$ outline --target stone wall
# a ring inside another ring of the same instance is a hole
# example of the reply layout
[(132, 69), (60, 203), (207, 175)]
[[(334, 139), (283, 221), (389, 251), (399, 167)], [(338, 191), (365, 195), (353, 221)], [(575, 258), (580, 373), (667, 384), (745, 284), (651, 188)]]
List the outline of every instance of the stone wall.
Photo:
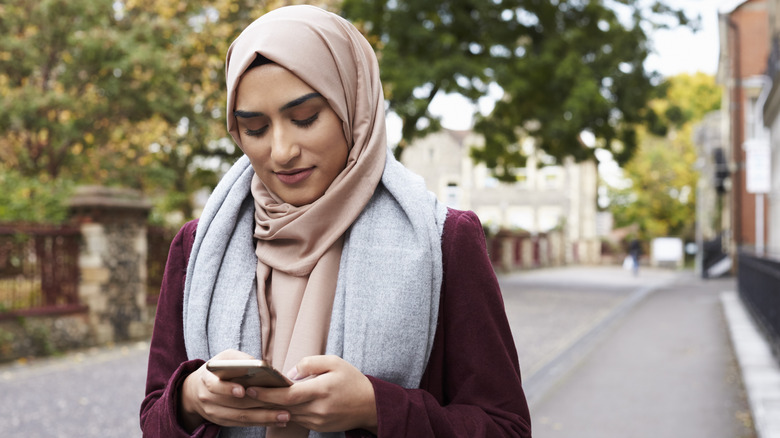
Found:
[(12, 360), (22, 357), (35, 356), (47, 356), (58, 352), (81, 348), (95, 345), (90, 330), (86, 311), (70, 314), (43, 315), (29, 316), (20, 316), (16, 318), (0, 320), (0, 362)]
[(0, 361), (26, 356), (48, 355), (58, 351), (124, 341), (147, 338), (151, 332), (154, 310), (147, 302), (147, 221), (150, 205), (139, 192), (125, 189), (98, 187), (80, 187), (69, 203), (73, 223), (79, 226), (81, 233), (81, 243), (79, 251), (79, 283), (78, 292), (81, 310), (60, 314), (48, 312), (29, 312), (14, 318), (0, 319)]
[(101, 343), (134, 339), (147, 335), (146, 288), (146, 227), (150, 205), (138, 192), (122, 189), (99, 187), (81, 187), (70, 201), (70, 207), (75, 221), (81, 225), (83, 244), (79, 260), (81, 275), (79, 294), (82, 303), (89, 307), (89, 321), (95, 341)]

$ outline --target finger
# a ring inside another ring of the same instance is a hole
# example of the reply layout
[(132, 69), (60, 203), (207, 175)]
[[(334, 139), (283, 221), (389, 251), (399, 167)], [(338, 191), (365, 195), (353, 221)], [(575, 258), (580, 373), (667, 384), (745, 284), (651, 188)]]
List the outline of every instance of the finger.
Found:
[[(241, 398), (245, 397), (245, 388), (240, 384), (222, 380), (216, 375), (205, 368), (205, 372), (203, 376), (203, 382), (210, 392), (221, 395), (230, 395), (234, 397)], [(244, 352), (233, 349), (226, 349), (216, 355), (211, 359), (222, 360), (231, 360), (254, 359), (254, 357)]]
[(267, 426), (285, 426), (290, 420), (290, 413), (285, 410), (256, 408), (237, 408), (214, 405), (208, 408), (206, 412), (207, 416), (211, 422), (223, 426), (234, 427)]
[(201, 379), (204, 385), (209, 392), (219, 395), (236, 397), (237, 398), (243, 398), (245, 395), (245, 388), (240, 384), (220, 379), (219, 377), (206, 368), (204, 368)]
[[(219, 391), (222, 393), (212, 392), (205, 388), (205, 390), (198, 393), (197, 396), (202, 406), (210, 405), (236, 409), (251, 409), (260, 408), (281, 409), (280, 405), (274, 405), (248, 397), (237, 397), (232, 394), (225, 394), (224, 391)], [(242, 387), (241, 391), (245, 391)]]
[(311, 376), (315, 376), (332, 371), (342, 359), (337, 356), (331, 355), (326, 356), (322, 355), (317, 356), (309, 356), (302, 359), (287, 373), (287, 377), (294, 381), (299, 381)]
[(260, 406), (271, 409), (288, 409), (292, 406), (296, 405), (308, 400), (310, 397), (306, 395), (306, 391), (299, 391), (296, 384), (291, 387), (285, 388), (276, 388), (250, 387), (246, 389), (247, 398), (255, 400)]

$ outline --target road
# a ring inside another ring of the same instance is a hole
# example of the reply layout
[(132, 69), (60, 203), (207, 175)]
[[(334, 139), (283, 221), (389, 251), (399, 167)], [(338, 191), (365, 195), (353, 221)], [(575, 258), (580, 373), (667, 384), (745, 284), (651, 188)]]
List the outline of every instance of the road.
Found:
[[(500, 277), (508, 317), (516, 342), (526, 389), (531, 405), (535, 434), (555, 426), (556, 407), (550, 394), (561, 393), (561, 382), (566, 382), (578, 365), (591, 359), (597, 347), (616, 332), (614, 327), (632, 318), (634, 308), (641, 307), (654, 290), (672, 284), (680, 274), (670, 271), (643, 271), (638, 278), (618, 268), (571, 267), (523, 272)], [(138, 343), (71, 353), (58, 357), (0, 366), (0, 429), (4, 437), (140, 437), (138, 413), (144, 390), (148, 343)]]
[(0, 429), (3, 437), (48, 438), (102, 437), (107, 438), (117, 437), (126, 438), (141, 437), (138, 414), (144, 392), (148, 343), (138, 343), (69, 353), (61, 357), (40, 359), (0, 367)]

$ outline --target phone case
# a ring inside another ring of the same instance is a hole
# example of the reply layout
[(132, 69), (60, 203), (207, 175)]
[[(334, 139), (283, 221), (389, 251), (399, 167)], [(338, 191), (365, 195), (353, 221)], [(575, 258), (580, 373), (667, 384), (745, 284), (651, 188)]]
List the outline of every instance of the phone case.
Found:
[(251, 386), (272, 388), (287, 387), (292, 386), (292, 381), (276, 370), (268, 363), (262, 360), (212, 360), (207, 363), (207, 369), (224, 380), (228, 380), (240, 384), (245, 387), (251, 387)]

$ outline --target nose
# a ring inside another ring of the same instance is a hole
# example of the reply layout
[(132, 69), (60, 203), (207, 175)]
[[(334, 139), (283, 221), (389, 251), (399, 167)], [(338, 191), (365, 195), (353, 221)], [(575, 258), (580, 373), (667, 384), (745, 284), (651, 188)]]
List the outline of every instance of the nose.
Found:
[(271, 150), (271, 158), (277, 165), (287, 165), (294, 161), (300, 154), (301, 150), (299, 145), (294, 135), (284, 129), (277, 128), (273, 130)]

